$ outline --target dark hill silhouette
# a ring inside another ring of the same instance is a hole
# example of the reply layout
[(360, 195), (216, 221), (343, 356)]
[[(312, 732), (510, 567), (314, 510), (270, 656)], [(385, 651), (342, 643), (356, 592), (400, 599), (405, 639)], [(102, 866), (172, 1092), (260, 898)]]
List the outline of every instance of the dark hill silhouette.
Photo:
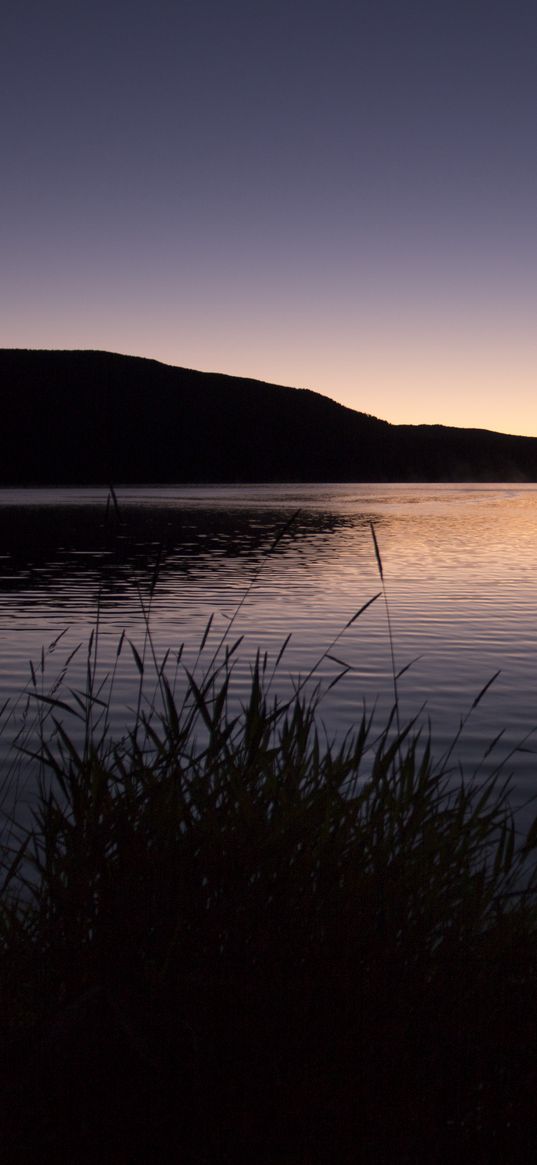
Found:
[(0, 483), (7, 484), (185, 482), (368, 481), (537, 481), (537, 439), (441, 426), (397, 426), (347, 408), (315, 392), (273, 385), (254, 380), (177, 368), (151, 360), (96, 351), (49, 351), (5, 349), (0, 350), (1, 425), (0, 430)]

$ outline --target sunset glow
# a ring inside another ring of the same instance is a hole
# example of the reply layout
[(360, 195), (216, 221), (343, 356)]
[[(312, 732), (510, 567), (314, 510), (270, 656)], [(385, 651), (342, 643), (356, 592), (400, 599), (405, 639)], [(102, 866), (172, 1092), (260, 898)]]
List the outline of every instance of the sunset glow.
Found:
[(263, 3), (254, 9), (244, 1), (113, 4), (58, 3), (52, 11), (31, 0), (24, 15), (10, 5), (0, 49), (5, 90), (3, 210), (1, 224), (0, 347), (96, 348), (156, 358), (168, 363), (312, 388), (356, 409), (399, 423), (433, 422), (537, 435), (536, 240), (534, 225), (537, 169), (531, 148), (537, 82), (533, 59), (537, 18), (531, 4), (419, 6), (411, 12), (397, 3)]

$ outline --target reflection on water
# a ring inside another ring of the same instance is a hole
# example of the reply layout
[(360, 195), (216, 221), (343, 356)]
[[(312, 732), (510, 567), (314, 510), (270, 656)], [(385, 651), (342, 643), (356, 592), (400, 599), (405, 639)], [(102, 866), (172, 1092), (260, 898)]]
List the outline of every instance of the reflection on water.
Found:
[[(160, 560), (158, 580), (151, 606), (151, 627), (158, 657), (185, 642), (186, 660), (195, 653), (209, 615), (214, 612), (213, 641), (223, 632), (262, 562), (264, 566), (233, 628), (245, 637), (237, 655), (236, 687), (243, 692), (256, 646), (275, 657), (288, 632), (293, 633), (281, 675), (306, 673), (354, 612), (380, 589), (369, 525), (374, 520), (382, 553), (393, 622), (397, 668), (413, 663), (400, 680), (402, 716), (412, 717), (422, 708), (431, 721), (438, 750), (446, 745), (476, 694), (499, 667), (502, 673), (467, 724), (459, 756), (473, 766), (501, 727), (506, 729), (492, 757), (506, 755), (537, 723), (537, 489), (532, 486), (313, 486), (120, 489), (118, 514), (103, 490), (0, 490), (0, 700), (13, 699), (29, 682), (31, 660), (44, 691), (49, 691), (71, 653), (83, 644), (70, 662), (64, 687), (84, 688), (87, 655), (85, 646), (100, 607), (98, 656), (103, 677), (112, 669), (121, 630), (143, 651), (144, 627), (141, 603), (147, 602), (156, 561)], [(337, 655), (352, 669), (322, 705), (329, 733), (343, 731), (360, 717), (364, 700), (378, 705), (379, 724), (392, 702), (391, 669), (385, 612), (381, 600), (366, 611), (337, 644)], [(119, 732), (125, 721), (125, 708), (134, 703), (138, 675), (132, 653), (123, 650), (117, 672), (114, 728)], [(517, 751), (509, 760), (520, 802), (537, 792), (533, 753)], [(298, 515), (272, 554), (265, 558), (277, 532), (297, 509)], [(327, 682), (339, 667), (328, 659), (320, 669)]]

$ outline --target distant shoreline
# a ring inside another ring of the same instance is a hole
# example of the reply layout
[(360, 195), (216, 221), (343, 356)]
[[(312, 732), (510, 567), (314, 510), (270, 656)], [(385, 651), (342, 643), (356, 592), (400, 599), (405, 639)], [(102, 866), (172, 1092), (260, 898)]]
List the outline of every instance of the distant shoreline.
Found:
[(168, 366), (156, 361), (104, 352), (0, 349), (1, 424), (0, 429), (0, 487), (147, 485), (348, 484), (537, 483), (537, 438), (496, 433), (486, 429), (460, 429), (436, 425), (395, 425), (344, 406), (319, 393), (247, 379)]

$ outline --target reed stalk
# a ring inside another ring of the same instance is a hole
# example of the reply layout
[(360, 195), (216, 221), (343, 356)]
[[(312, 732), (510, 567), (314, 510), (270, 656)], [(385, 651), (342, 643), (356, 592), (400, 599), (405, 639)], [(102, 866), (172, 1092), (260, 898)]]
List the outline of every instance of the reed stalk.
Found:
[(416, 723), (401, 724), (393, 641), (380, 549), (371, 529), (385, 601), (391, 650), (395, 716), (375, 735), (367, 712), (342, 742), (323, 737), (319, 720), (319, 691), (297, 679), (292, 699), (279, 699), (275, 682), (284, 647), (273, 662), (256, 653), (246, 700), (234, 697), (235, 645), (225, 635), (213, 649), (208, 624), (194, 670), (168, 654), (159, 662), (151, 635), (150, 602), (143, 605), (146, 649), (140, 664), (140, 690), (154, 680), (157, 697), (139, 698), (128, 730), (116, 741), (102, 727), (110, 724), (116, 666), (106, 689), (97, 685), (93, 643), (85, 697), (73, 701), (31, 685), (30, 695), (38, 711), (34, 744), (24, 737), (24, 758), (41, 774), (32, 824), (20, 824), (3, 853), (0, 901), (0, 1022), (5, 1048), (0, 1127), (13, 1161), (165, 1161), (324, 1165), (328, 1162), (449, 1162), (464, 1154), (477, 1161), (518, 1161), (537, 1130), (535, 1111), (537, 1000), (536, 826), (520, 842), (510, 808), (509, 785), (499, 772), (474, 783), (455, 778), (447, 762), (435, 759), (434, 743)]

